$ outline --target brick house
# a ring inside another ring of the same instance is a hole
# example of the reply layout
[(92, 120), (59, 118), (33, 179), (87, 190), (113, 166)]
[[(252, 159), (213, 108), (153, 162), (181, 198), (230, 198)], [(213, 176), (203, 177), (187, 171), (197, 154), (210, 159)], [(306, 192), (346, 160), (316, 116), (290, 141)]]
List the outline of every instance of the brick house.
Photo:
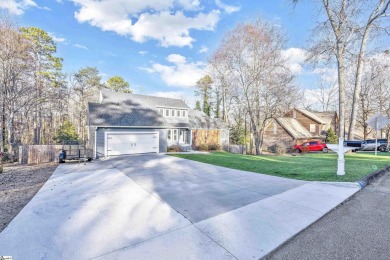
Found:
[(272, 119), (268, 124), (265, 130), (264, 137), (264, 148), (268, 148), (277, 143), (282, 143), (289, 147), (294, 145), (303, 143), (309, 140), (317, 140), (321, 141), (325, 140), (327, 131), (332, 127), (337, 134), (337, 126), (338, 118), (336, 112), (314, 112), (303, 109), (294, 108), (286, 113), (283, 117)]

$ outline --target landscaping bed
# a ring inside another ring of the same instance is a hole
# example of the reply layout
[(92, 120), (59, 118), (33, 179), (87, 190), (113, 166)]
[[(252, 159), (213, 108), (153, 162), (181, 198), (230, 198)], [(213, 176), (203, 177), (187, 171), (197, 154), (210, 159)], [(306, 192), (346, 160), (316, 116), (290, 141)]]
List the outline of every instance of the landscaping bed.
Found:
[(215, 152), (210, 154), (173, 154), (173, 156), (211, 164), (229, 168), (260, 173), (289, 178), (312, 181), (339, 181), (343, 182), (352, 181), (356, 181), (362, 177), (367, 175), (376, 170), (390, 165), (390, 153), (380, 153), (375, 157), (373, 153), (351, 153), (345, 155), (346, 163), (346, 174), (343, 176), (337, 176), (337, 153), (331, 153), (326, 154), (322, 153), (315, 153), (293, 156), (279, 156), (265, 155), (259, 156), (235, 154), (224, 152)]
[(9, 165), (4, 166), (4, 172), (0, 174), (0, 232), (6, 228), (6, 227), (12, 220), (32, 198), (49, 178), (52, 174), (58, 165), (57, 163), (48, 163), (44, 164), (31, 166)]

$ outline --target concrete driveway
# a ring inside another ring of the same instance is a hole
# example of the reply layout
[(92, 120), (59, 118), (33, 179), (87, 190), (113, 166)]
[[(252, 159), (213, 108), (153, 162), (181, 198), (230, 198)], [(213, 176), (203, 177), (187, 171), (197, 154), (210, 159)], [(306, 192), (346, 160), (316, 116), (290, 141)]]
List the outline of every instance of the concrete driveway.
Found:
[(299, 181), (230, 169), (163, 155), (141, 155), (112, 158), (102, 161), (95, 161), (86, 165), (69, 163), (60, 165), (49, 180), (29, 203), (0, 235), (0, 255), (10, 255), (17, 259), (231, 259), (259, 259), (321, 217), (360, 189), (356, 183), (324, 183)]

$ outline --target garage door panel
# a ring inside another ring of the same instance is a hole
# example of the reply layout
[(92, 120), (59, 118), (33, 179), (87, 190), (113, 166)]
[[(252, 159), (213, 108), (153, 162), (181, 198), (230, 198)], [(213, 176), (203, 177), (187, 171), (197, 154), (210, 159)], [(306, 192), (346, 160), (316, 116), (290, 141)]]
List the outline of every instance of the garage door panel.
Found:
[(158, 134), (156, 133), (107, 133), (107, 155), (122, 155), (126, 154), (149, 153), (154, 153), (158, 152), (159, 143)]

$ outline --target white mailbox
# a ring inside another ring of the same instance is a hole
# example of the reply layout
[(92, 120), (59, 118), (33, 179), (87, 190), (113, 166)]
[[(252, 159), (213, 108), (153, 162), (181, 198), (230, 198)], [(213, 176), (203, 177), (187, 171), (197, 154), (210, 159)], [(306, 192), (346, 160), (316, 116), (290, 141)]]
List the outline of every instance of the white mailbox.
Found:
[(344, 146), (344, 138), (339, 138), (339, 143), (337, 144), (327, 144), (327, 147), (333, 151), (337, 152), (338, 156), (338, 164), (337, 175), (345, 175), (345, 161), (344, 154), (349, 151), (355, 149), (356, 149), (356, 147), (352, 147)]

